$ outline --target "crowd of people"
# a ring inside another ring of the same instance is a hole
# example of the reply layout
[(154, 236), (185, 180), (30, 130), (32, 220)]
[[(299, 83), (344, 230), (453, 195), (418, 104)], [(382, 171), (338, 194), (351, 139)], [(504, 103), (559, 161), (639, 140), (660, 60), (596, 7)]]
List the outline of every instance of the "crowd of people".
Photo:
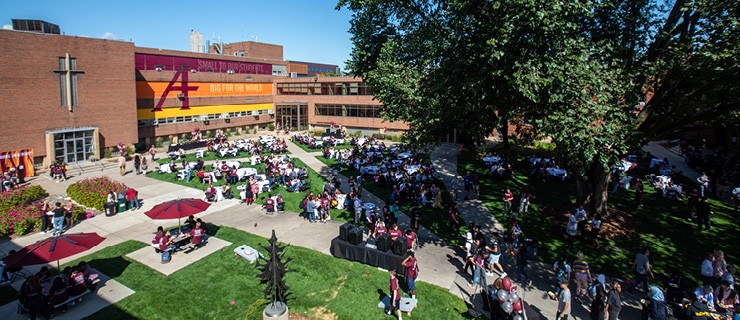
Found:
[(25, 182), (25, 166), (21, 163), (16, 167), (12, 167), (8, 168), (6, 172), (0, 172), (0, 191), (8, 191), (18, 187)]
[(73, 267), (67, 267), (60, 273), (56, 275), (47, 267), (42, 267), (39, 272), (26, 278), (25, 282), (21, 286), (18, 297), (19, 302), (23, 309), (30, 314), (31, 319), (35, 319), (38, 315), (48, 320), (52, 317), (53, 313), (59, 311), (65, 313), (68, 299), (79, 296), (88, 291), (94, 291), (97, 285), (98, 279), (98, 272), (89, 266), (86, 262), (82, 261), (77, 265)]

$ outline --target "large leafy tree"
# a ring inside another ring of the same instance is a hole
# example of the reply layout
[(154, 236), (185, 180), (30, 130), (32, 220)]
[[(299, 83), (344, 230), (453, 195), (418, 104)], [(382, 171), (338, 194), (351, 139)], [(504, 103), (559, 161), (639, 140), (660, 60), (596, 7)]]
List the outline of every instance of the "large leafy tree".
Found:
[(376, 96), (384, 105), (383, 114), (387, 119), (407, 121), (411, 128), (409, 135), (412, 141), (442, 139), (455, 127), (467, 142), (479, 143), (495, 128), (503, 126), (511, 119), (532, 124), (537, 131), (551, 137), (577, 176), (578, 202), (597, 212), (605, 212), (607, 204), (606, 188), (608, 167), (624, 151), (638, 142), (672, 133), (694, 123), (738, 115), (739, 37), (737, 16), (740, 0), (677, 0), (666, 3), (655, 0), (600, 0), (579, 2), (543, 0), (341, 0), (337, 7), (346, 7), (353, 11), (351, 31), (355, 47), (348, 65), (354, 74), (365, 78), (376, 90)]

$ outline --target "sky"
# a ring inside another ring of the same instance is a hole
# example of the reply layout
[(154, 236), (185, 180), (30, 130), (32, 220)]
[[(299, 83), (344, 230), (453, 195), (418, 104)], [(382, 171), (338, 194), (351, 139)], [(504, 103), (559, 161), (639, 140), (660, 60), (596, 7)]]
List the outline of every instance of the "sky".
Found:
[(343, 70), (352, 48), (349, 32), (351, 13), (345, 8), (339, 11), (335, 10), (337, 0), (289, 0), (193, 1), (189, 0), (173, 1), (100, 1), (77, 0), (57, 1), (40, 0), (36, 1), (0, 0), (0, 26), (12, 25), (11, 19), (39, 19), (59, 25), (62, 32), (67, 35), (134, 41), (136, 46), (176, 50), (189, 51), (190, 30), (201, 32), (204, 41), (220, 37), (223, 42), (254, 41), (282, 45), (285, 59), (339, 65)]

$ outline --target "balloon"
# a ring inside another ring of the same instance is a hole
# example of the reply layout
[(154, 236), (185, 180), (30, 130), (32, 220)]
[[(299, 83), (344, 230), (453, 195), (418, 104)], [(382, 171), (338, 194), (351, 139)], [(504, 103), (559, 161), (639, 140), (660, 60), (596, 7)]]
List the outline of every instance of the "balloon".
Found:
[(515, 291), (509, 294), (509, 300), (513, 303), (514, 303), (520, 300), (520, 296), (519, 298), (517, 291), (516, 293)]
[(501, 306), (502, 310), (507, 314), (511, 313), (513, 309), (513, 306), (511, 302), (507, 301), (505, 301)]
[(500, 289), (497, 293), (498, 300), (501, 302), (506, 301), (508, 297), (508, 293), (506, 290), (502, 289)]
[(513, 310), (516, 311), (521, 311), (523, 306), (521, 300), (518, 300), (512, 304)]
[(503, 289), (507, 291), (507, 292), (511, 289), (512, 283), (510, 279), (511, 278), (505, 277), (507, 278), (503, 278), (502, 283), (502, 285)]
[(523, 316), (518, 314), (514, 316), (513, 319), (514, 320), (524, 320)]

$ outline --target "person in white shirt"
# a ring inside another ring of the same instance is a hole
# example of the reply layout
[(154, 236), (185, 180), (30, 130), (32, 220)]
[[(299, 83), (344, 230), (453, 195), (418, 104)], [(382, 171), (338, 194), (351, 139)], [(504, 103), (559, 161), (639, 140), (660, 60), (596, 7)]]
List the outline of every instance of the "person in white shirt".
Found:
[(707, 258), (703, 260), (703, 261), (701, 265), (701, 275), (702, 281), (704, 286), (708, 285), (712, 285), (714, 280), (713, 275), (714, 270), (713, 267), (714, 256), (710, 253)]
[(700, 186), (700, 193), (701, 197), (705, 197), (705, 192), (709, 187), (709, 182), (710, 180), (706, 173), (707, 172), (703, 172), (701, 176), (697, 178), (697, 182), (699, 182)]

